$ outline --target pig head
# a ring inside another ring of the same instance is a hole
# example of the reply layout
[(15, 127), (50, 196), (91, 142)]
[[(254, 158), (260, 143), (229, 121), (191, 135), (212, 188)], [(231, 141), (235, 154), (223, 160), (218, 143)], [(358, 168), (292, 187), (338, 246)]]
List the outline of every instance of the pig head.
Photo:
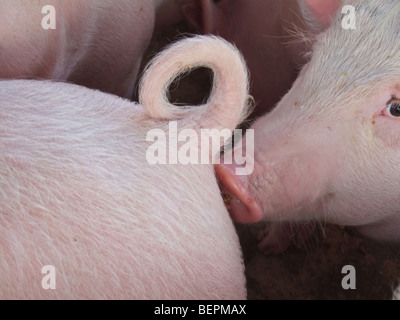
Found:
[[(235, 165), (224, 164), (215, 168), (220, 177), (223, 191), (234, 196), (230, 204), (230, 211), (233, 218), (241, 223), (251, 223), (263, 220), (274, 222), (294, 222), (317, 221), (349, 226), (357, 226), (362, 233), (378, 239), (400, 241), (400, 206), (398, 200), (398, 189), (400, 178), (400, 81), (400, 4), (396, 1), (345, 1), (339, 6), (352, 5), (356, 13), (356, 29), (344, 29), (342, 22), (346, 16), (338, 12), (327, 30), (316, 36), (310, 60), (303, 69), (292, 88), (272, 112), (253, 123), (255, 158), (246, 160), (254, 163), (254, 171), (248, 176), (234, 176)], [(318, 21), (330, 21), (327, 17), (332, 11), (319, 9), (317, 1), (306, 1)]]

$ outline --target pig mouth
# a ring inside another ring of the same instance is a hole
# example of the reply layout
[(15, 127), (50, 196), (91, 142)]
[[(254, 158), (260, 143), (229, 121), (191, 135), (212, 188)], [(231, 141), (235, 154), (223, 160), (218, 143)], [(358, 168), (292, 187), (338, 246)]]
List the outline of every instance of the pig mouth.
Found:
[(233, 172), (232, 168), (226, 165), (215, 165), (214, 169), (215, 169), (217, 179), (225, 205), (231, 216), (234, 221), (240, 223), (254, 223), (261, 220), (262, 212), (260, 207), (251, 195), (249, 194), (248, 189), (244, 182), (239, 179)]

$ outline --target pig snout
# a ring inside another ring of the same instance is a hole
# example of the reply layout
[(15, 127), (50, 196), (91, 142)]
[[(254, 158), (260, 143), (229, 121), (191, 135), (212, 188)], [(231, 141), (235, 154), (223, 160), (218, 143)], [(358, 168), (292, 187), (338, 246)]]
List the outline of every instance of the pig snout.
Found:
[(224, 196), (224, 201), (230, 213), (233, 220), (240, 223), (251, 223), (259, 221), (261, 218), (262, 213), (259, 205), (249, 192), (248, 187), (248, 182), (246, 178), (239, 179), (234, 173), (235, 167), (229, 164), (222, 164), (214, 166), (220, 185), (221, 191)]

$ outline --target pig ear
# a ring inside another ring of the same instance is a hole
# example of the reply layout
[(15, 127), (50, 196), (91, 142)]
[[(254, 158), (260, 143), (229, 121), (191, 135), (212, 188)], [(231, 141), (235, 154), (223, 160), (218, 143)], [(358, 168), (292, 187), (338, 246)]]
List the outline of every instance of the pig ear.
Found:
[(303, 15), (309, 24), (320, 24), (319, 28), (313, 28), (316, 29), (322, 29), (328, 27), (330, 24), (331, 20), (337, 12), (341, 4), (341, 0), (302, 0), (298, 2), (303, 12)]
[(229, 26), (230, 25), (228, 16), (220, 4), (222, 1), (216, 3), (212, 0), (178, 0), (180, 7), (181, 13), (186, 22), (198, 32), (202, 34), (216, 34), (224, 37), (228, 34)]

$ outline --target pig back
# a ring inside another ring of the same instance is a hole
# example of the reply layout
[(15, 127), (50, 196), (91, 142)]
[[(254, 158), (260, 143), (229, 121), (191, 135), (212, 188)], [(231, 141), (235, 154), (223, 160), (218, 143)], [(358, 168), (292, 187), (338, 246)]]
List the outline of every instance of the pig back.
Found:
[(2, 0), (0, 6), (0, 78), (9, 79), (52, 79), (60, 81), (66, 81), (126, 97), (131, 97), (133, 93), (137, 75), (142, 61), (142, 57), (150, 42), (154, 27), (155, 9), (153, 1), (141, 0), (121, 0), (117, 1), (99, 0), (71, 0), (67, 1), (53, 0), (42, 1)]
[[(161, 165), (151, 166), (146, 159), (146, 132), (156, 124), (145, 116), (140, 105), (109, 95), (69, 84), (21, 80), (17, 81), (1, 81), (0, 88), (0, 257), (0, 299), (245, 299), (245, 282), (240, 248), (234, 228), (220, 196), (212, 167), (208, 165)], [(53, 266), (55, 270), (55, 289), (46, 289), (47, 274), (42, 272), (44, 266)]]

